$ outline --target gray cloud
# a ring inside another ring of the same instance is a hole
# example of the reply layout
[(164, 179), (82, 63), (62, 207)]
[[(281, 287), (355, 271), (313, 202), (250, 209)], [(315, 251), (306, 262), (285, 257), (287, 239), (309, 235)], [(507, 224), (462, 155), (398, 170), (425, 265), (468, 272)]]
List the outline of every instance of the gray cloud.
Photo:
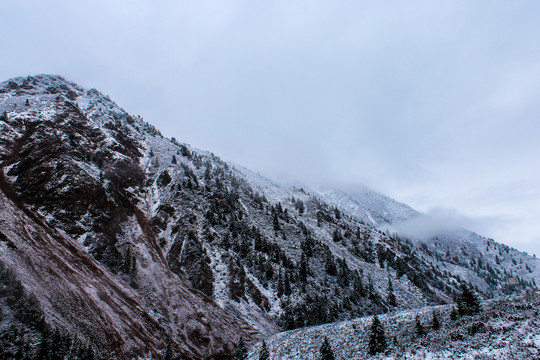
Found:
[(395, 231), (406, 236), (423, 239), (444, 234), (452, 234), (463, 229), (468, 229), (484, 235), (495, 226), (500, 226), (506, 223), (506, 219), (494, 216), (486, 217), (471, 217), (459, 212), (458, 210), (450, 208), (434, 208), (429, 210), (423, 215), (416, 216), (398, 224), (390, 231)]
[(470, 218), (505, 218), (504, 226), (495, 221), (484, 227), (488, 235), (527, 251), (540, 253), (538, 197), (540, 186), (539, 154), (540, 74), (540, 23), (536, 20), (540, 6), (537, 2), (457, 1), (445, 3), (432, 1), (363, 3), (354, 1), (333, 2), (157, 1), (97, 1), (86, 3), (67, 1), (46, 1), (2, 2), (0, 78), (39, 73), (59, 73), (84, 86), (100, 88), (130, 112), (142, 115), (169, 135), (271, 176), (309, 182), (362, 183), (424, 211), (439, 207), (455, 208)]

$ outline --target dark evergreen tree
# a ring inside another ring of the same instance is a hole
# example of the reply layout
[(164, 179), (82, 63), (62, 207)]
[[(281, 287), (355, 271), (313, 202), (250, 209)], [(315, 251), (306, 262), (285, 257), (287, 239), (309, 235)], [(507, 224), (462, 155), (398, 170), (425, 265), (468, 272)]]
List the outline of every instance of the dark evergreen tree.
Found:
[(38, 347), (38, 352), (36, 358), (36, 359), (41, 360), (45, 360), (49, 359), (49, 355), (50, 351), (49, 346), (49, 334), (47, 330), (42, 331), (42, 337)]
[(298, 199), (294, 204), (296, 208), (299, 213), (299, 214), (303, 214), (305, 209), (305, 208), (304, 204), (302, 200)]
[(376, 297), (376, 295), (371, 278), (368, 278), (368, 282), (367, 291), (368, 297), (371, 299), (375, 299)]
[(390, 277), (388, 279), (388, 298), (387, 300), (389, 305), (392, 306), (396, 306), (397, 304), (395, 296), (393, 289), (393, 286)]
[(280, 202), (278, 202), (276, 206), (276, 210), (278, 215), (281, 216), (282, 216), (283, 210), (282, 206)]
[(320, 360), (335, 360), (335, 357), (329, 341), (327, 337), (325, 335), (322, 345), (320, 349)]
[(278, 297), (281, 297), (283, 295), (284, 291), (284, 287), (283, 280), (282, 272), (281, 269), (278, 275), (277, 286), (277, 293)]
[(96, 357), (93, 350), (90, 346), (87, 346), (87, 347), (83, 349), (80, 355), (80, 360), (92, 360), (96, 359)]
[(132, 269), (132, 263), (134, 259), (133, 259), (131, 254), (131, 250), (128, 246), (128, 248), (125, 255), (121, 265), (120, 270), (125, 274), (130, 274)]
[(191, 159), (192, 156), (189, 150), (186, 145), (182, 144), (180, 145), (180, 149), (182, 156), (187, 157), (189, 159)]
[(458, 296), (456, 300), (457, 306), (457, 311), (460, 316), (469, 315), (473, 315), (479, 312), (481, 309), (480, 303), (476, 294), (472, 292), (472, 291), (467, 285), (463, 284), (461, 286), (461, 292)]
[(340, 210), (336, 207), (335, 209), (334, 207), (334, 212), (336, 220), (339, 220), (341, 218), (341, 214)]
[(377, 315), (374, 315), (370, 331), (369, 342), (369, 354), (374, 355), (383, 352), (387, 348), (387, 344), (385, 336), (384, 329)]
[(270, 354), (265, 340), (263, 340), (262, 346), (261, 350), (259, 354), (259, 360), (269, 360), (270, 358)]
[(345, 259), (338, 259), (339, 268), (338, 279), (338, 283), (341, 287), (345, 288), (349, 286), (349, 273), (350, 271), (348, 267), (347, 263)]
[(451, 311), (450, 314), (450, 319), (455, 321), (458, 317), (458, 313), (457, 309), (453, 306)]
[(302, 252), (299, 270), (298, 274), (299, 276), (299, 280), (303, 283), (305, 283), (307, 281), (307, 277), (308, 273), (309, 272), (307, 259), (304, 253), (305, 252)]
[(278, 217), (277, 212), (274, 212), (273, 215), (273, 224), (274, 230), (276, 233), (280, 230), (280, 226)]
[(288, 296), (291, 295), (292, 290), (291, 287), (289, 272), (290, 271), (286, 270), (284, 278), (284, 283), (283, 287), (284, 295)]
[(340, 230), (337, 228), (336, 228), (333, 233), (333, 240), (334, 242), (338, 242), (342, 240), (342, 236)]
[(329, 251), (326, 256), (326, 260), (325, 269), (327, 274), (335, 276), (337, 274), (337, 270), (336, 265), (333, 258), (332, 254)]
[(241, 298), (245, 298), (245, 290), (246, 274), (244, 268), (241, 264), (237, 264), (231, 263), (229, 267), (230, 273), (231, 275), (229, 281), (229, 292), (232, 299), (239, 302)]
[(421, 323), (418, 315), (416, 315), (415, 320), (415, 336), (419, 338), (419, 337), (423, 337), (425, 334), (425, 330), (422, 324)]
[(247, 359), (248, 354), (248, 350), (242, 338), (241, 337), (236, 348), (235, 356), (234, 359), (237, 360), (243, 360)]
[(285, 302), (282, 306), (283, 310), (282, 321), (284, 326), (286, 330), (291, 330), (296, 328), (296, 322), (294, 314), (292, 309), (289, 303)]
[(440, 322), (438, 314), (434, 311), (432, 313), (432, 319), (431, 326), (433, 330), (438, 330), (440, 327)]
[(172, 360), (172, 351), (170, 343), (168, 345), (167, 343), (166, 352), (165, 350), (164, 360)]

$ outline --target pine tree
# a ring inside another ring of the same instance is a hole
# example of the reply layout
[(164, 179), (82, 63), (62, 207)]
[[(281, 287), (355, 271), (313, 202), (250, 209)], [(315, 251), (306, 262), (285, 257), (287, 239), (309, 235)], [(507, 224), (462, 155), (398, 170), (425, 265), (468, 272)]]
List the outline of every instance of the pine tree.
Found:
[(433, 330), (438, 330), (440, 327), (440, 321), (438, 315), (434, 310), (432, 313), (432, 319), (431, 326)]
[(358, 298), (362, 296), (362, 297), (366, 295), (366, 291), (361, 278), (357, 270), (355, 270), (354, 275), (353, 286), (353, 290), (354, 298), (358, 300)]
[(337, 272), (336, 265), (330, 252), (328, 252), (326, 256), (326, 260), (325, 269), (327, 274), (330, 275), (336, 275)]
[(335, 360), (335, 357), (332, 350), (331, 346), (327, 337), (325, 335), (322, 345), (320, 349), (320, 360)]
[(302, 252), (301, 257), (299, 272), (299, 277), (300, 281), (304, 283), (307, 281), (307, 277), (308, 273), (309, 272), (307, 259), (304, 252)]
[(341, 218), (341, 214), (340, 210), (336, 207), (335, 206), (334, 211), (336, 220), (339, 220)]
[(52, 360), (62, 360), (64, 357), (63, 344), (62, 337), (59, 330), (55, 329), (52, 335), (50, 343), (49, 354), (49, 359)]
[(338, 276), (337, 280), (339, 285), (344, 288), (349, 286), (349, 274), (350, 270), (349, 269), (347, 263), (345, 259), (338, 259), (339, 269)]
[(284, 288), (282, 272), (280, 268), (280, 270), (278, 275), (277, 286), (277, 293), (278, 297), (280, 297), (282, 296), (284, 292)]
[(389, 276), (388, 281), (388, 304), (391, 306), (396, 306), (397, 304), (393, 289), (393, 286)]
[(336, 228), (333, 233), (333, 240), (334, 242), (338, 242), (341, 241), (342, 237), (340, 230), (337, 228)]
[(303, 214), (305, 209), (304, 204), (302, 200), (298, 199), (294, 204), (299, 213), (299, 214)]
[(419, 338), (424, 336), (425, 334), (425, 330), (419, 319), (418, 315), (416, 315), (415, 320), (415, 336)]
[(80, 360), (94, 360), (96, 357), (93, 350), (89, 345), (81, 350), (81, 352), (79, 356)]
[(479, 312), (481, 309), (480, 303), (476, 294), (472, 292), (470, 288), (463, 283), (461, 286), (461, 294), (456, 298), (457, 306), (457, 311), (460, 316), (466, 315), (473, 315)]
[(288, 296), (291, 295), (292, 291), (290, 280), (289, 272), (287, 269), (285, 272), (283, 289), (284, 293), (284, 295)]
[(240, 338), (240, 339), (237, 346), (235, 354), (235, 360), (243, 360), (247, 359), (248, 354), (248, 350), (242, 338)]
[(168, 344), (167, 345), (165, 353), (164, 360), (172, 360), (172, 352), (170, 343)]
[(262, 345), (262, 347), (259, 356), (259, 360), (269, 360), (270, 356), (270, 354), (266, 343), (264, 339)]
[(282, 319), (284, 326), (286, 330), (291, 330), (296, 328), (296, 322), (293, 310), (290, 305), (286, 302), (284, 305), (282, 305), (283, 310)]
[(387, 344), (385, 336), (384, 329), (377, 315), (374, 315), (370, 331), (369, 344), (369, 353), (372, 355), (382, 352), (387, 348)]
[(280, 230), (280, 226), (277, 213), (275, 212), (274, 211), (273, 218), (273, 224), (274, 230), (276, 233)]
[(450, 314), (450, 319), (454, 321), (458, 318), (458, 313), (457, 309), (453, 306), (451, 311)]
[(49, 358), (49, 351), (50, 353), (49, 344), (49, 332), (45, 329), (42, 334), (42, 336), (41, 340), (39, 344), (38, 351), (36, 359), (41, 360), (45, 360)]
[(130, 248), (128, 247), (120, 268), (120, 269), (124, 274), (128, 274), (131, 272), (132, 268), (132, 261), (133, 261)]
[(367, 289), (368, 297), (371, 299), (375, 299), (376, 297), (376, 295), (371, 278), (368, 278), (368, 285)]

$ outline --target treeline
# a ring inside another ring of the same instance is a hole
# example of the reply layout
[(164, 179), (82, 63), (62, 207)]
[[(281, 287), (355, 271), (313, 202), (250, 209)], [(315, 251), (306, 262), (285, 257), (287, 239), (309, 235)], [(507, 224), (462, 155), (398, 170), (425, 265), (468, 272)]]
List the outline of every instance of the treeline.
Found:
[(92, 348), (58, 329), (53, 327), (44, 321), (44, 316), (34, 295), (27, 292), (11, 270), (0, 263), (0, 325), (2, 329), (0, 336), (0, 359), (22, 359), (55, 360), (71, 359), (76, 360), (90, 360), (97, 359)]
[[(399, 344), (400, 340), (393, 336), (388, 336), (383, 324), (377, 315), (373, 315), (367, 336), (367, 348), (365, 349), (366, 355), (374, 355), (387, 352), (391, 345), (396, 346), (406, 346), (407, 344)], [(454, 321), (461, 317), (476, 315), (481, 311), (481, 306), (477, 296), (469, 287), (462, 285), (460, 294), (455, 297), (455, 304), (452, 309), (450, 316), (451, 321)], [(422, 323), (418, 315), (415, 316), (412, 334), (412, 339), (419, 340), (423, 338), (431, 331), (439, 331), (443, 325), (443, 320), (438, 312), (432, 311), (430, 321)], [(336, 360), (333, 348), (329, 339), (325, 336), (320, 347), (318, 357), (319, 360)], [(239, 340), (235, 355), (235, 360), (245, 360), (248, 356), (248, 350), (242, 339)], [(259, 360), (265, 360), (270, 358), (270, 352), (268, 348), (267, 343), (263, 341), (259, 355)]]

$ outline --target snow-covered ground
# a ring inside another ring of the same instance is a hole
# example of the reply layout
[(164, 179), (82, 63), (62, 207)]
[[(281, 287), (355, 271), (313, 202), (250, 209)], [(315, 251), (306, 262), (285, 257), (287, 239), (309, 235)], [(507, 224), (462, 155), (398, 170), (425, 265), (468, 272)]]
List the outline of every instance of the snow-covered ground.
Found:
[[(540, 294), (532, 297), (520, 296), (507, 297), (483, 302), (481, 314), (450, 320), (451, 305), (439, 306), (387, 314), (379, 316), (385, 330), (388, 347), (385, 352), (377, 355), (369, 355), (368, 344), (372, 317), (366, 317), (353, 320), (279, 333), (266, 339), (272, 360), (284, 359), (313, 360), (319, 359), (321, 345), (324, 337), (328, 337), (336, 358), (353, 360), (370, 359), (442, 359), (493, 360), (498, 359), (531, 360), (540, 358)], [(417, 316), (428, 333), (421, 337), (415, 336), (415, 320)], [(430, 329), (433, 311), (437, 314), (441, 322), (441, 328), (437, 330)], [(248, 359), (257, 360), (261, 347), (260, 342), (251, 349)]]

